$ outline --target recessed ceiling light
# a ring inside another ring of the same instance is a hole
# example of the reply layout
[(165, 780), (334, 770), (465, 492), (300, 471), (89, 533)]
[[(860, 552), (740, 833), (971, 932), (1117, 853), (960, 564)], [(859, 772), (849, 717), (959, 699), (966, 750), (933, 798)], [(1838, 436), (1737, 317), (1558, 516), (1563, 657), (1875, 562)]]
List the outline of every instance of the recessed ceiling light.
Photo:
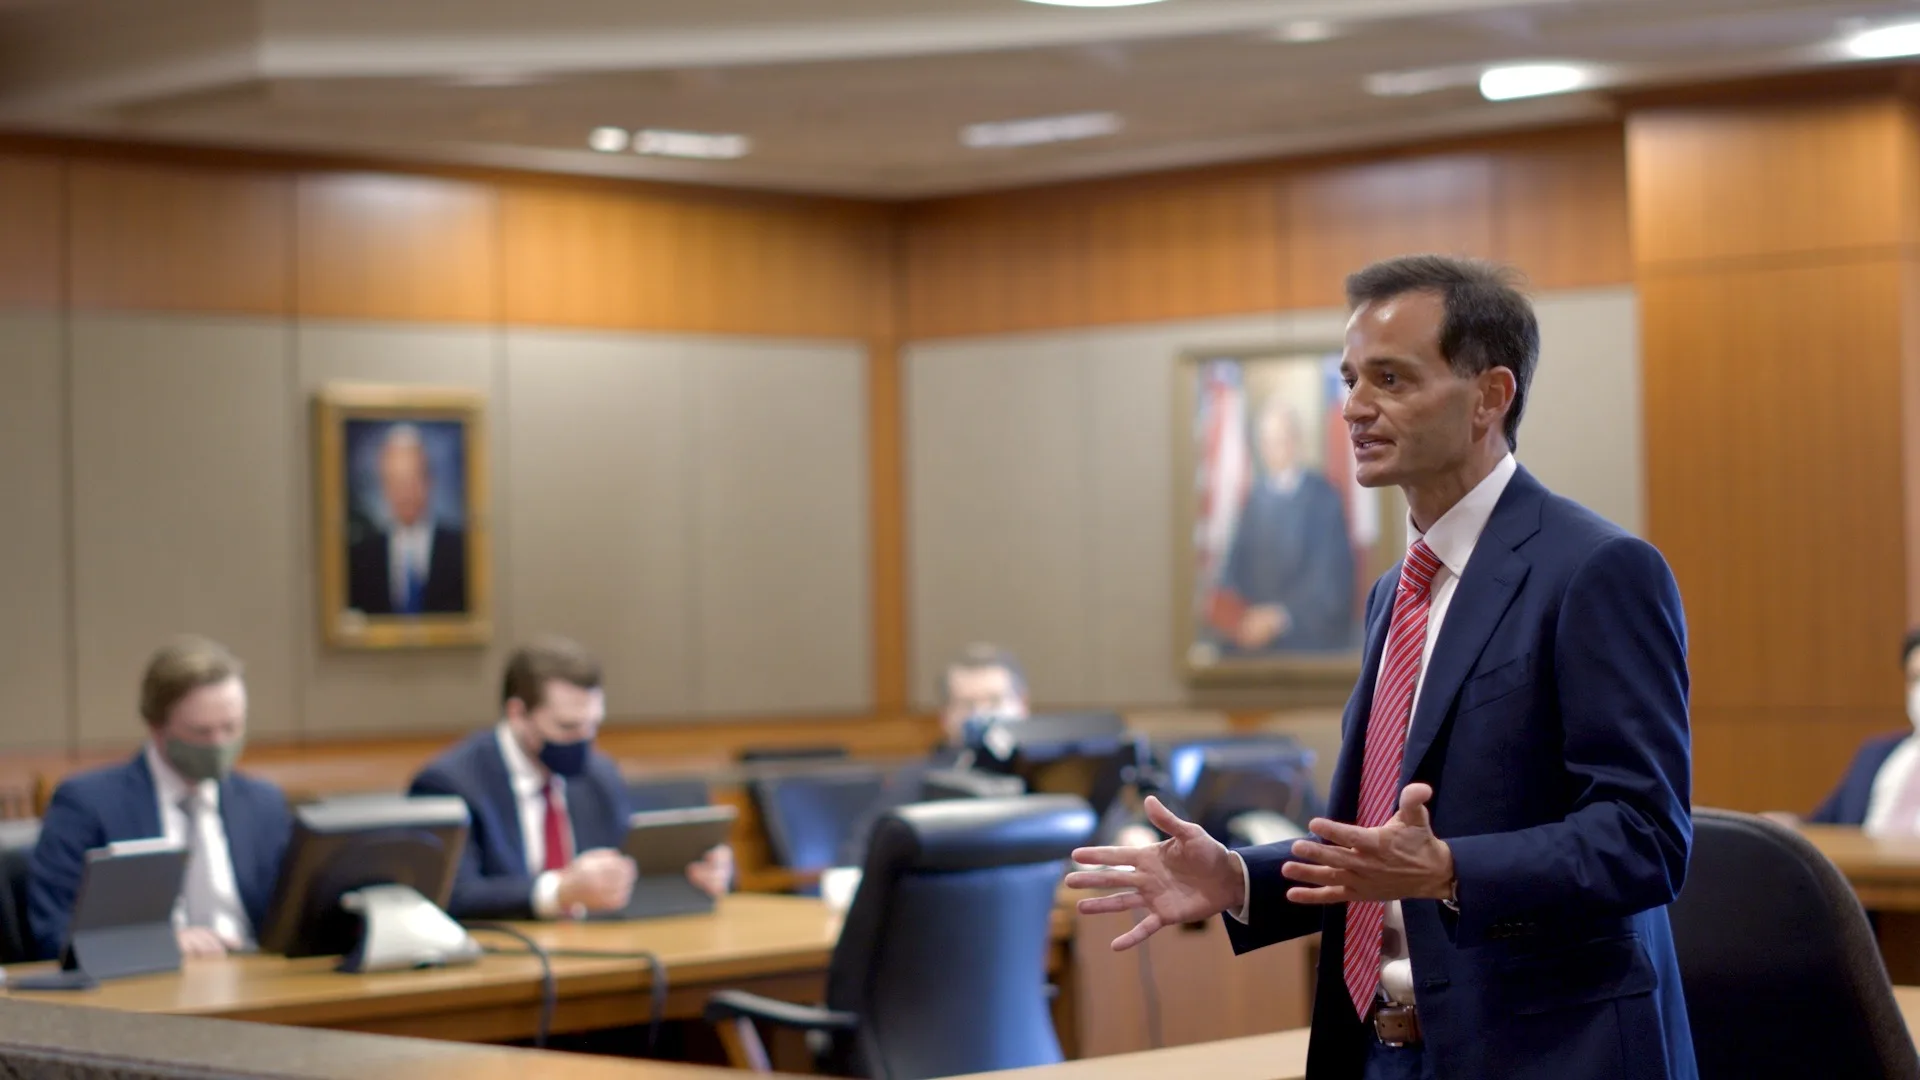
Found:
[(964, 145), (976, 149), (1028, 146), (1093, 138), (1113, 134), (1121, 128), (1120, 116), (1110, 112), (1092, 112), (973, 124), (963, 129), (959, 138)]
[(1588, 74), (1582, 69), (1572, 65), (1547, 63), (1514, 65), (1491, 68), (1482, 73), (1479, 82), (1481, 94), (1488, 100), (1497, 101), (1567, 92), (1581, 88), (1588, 83)]
[(1899, 57), (1920, 54), (1920, 22), (1886, 26), (1857, 33), (1845, 43), (1845, 49), (1851, 56), (1868, 59)]
[(1028, 2), (1057, 6), (1091, 8), (1137, 6), (1161, 2), (1163, 0), (1028, 0)]
[(602, 153), (617, 153), (626, 149), (629, 141), (628, 133), (624, 129), (610, 126), (604, 126), (593, 129), (588, 138), (589, 148)]
[(750, 150), (750, 141), (746, 135), (705, 133), (654, 129), (642, 129), (634, 133), (632, 143), (634, 152), (645, 155), (722, 160), (742, 158)]
[(1298, 20), (1281, 25), (1273, 31), (1272, 36), (1275, 40), (1288, 43), (1303, 44), (1327, 41), (1337, 36), (1338, 30), (1333, 23), (1322, 20)]

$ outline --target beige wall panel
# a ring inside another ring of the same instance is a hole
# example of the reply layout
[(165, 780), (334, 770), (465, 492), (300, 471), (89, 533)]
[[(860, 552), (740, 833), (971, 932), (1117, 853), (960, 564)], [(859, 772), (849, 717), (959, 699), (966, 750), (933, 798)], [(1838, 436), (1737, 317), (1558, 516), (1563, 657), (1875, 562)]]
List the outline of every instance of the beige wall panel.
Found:
[(959, 341), (913, 346), (907, 350), (908, 527), (913, 700), (928, 706), (936, 700), (936, 681), (946, 660), (970, 640), (995, 640), (1021, 654), (1037, 704), (1082, 702), (1093, 695), (1087, 626), (1088, 429), (1085, 369), (1071, 334), (1031, 338)]
[(562, 633), (587, 644), (604, 662), (610, 712), (620, 717), (684, 714), (693, 708), (691, 473), (688, 453), (690, 383), (685, 355), (673, 338), (513, 330), (507, 340), (506, 436), (512, 457), (500, 471), (502, 503), (511, 503), (515, 573), (500, 583), (525, 634)]
[(693, 491), (695, 562), (695, 677), (697, 706), (707, 713), (844, 711), (872, 706), (872, 664), (864, 349), (854, 344), (784, 344), (712, 339), (687, 343), (686, 354), (694, 386), (692, 438), (686, 453)]
[[(297, 331), (298, 389), (286, 406), (299, 435), (296, 491), (282, 512), (294, 521), (299, 581), (297, 635), (304, 687), (306, 732), (316, 736), (424, 731), (456, 732), (488, 723), (497, 715), (500, 662), (514, 639), (508, 595), (498, 584), (510, 579), (512, 552), (508, 527), (512, 511), (497, 494), (507, 445), (498, 380), (500, 337), (489, 329), (349, 323), (311, 322)], [(466, 387), (489, 392), (490, 461), (495, 487), (492, 527), (495, 590), (494, 641), (490, 647), (384, 650), (334, 650), (323, 645), (317, 623), (310, 394), (335, 381)]]
[(301, 572), (288, 513), (299, 442), (289, 423), (290, 335), (284, 324), (238, 318), (78, 317), (71, 325), (75, 631), (77, 643), (78, 733), (84, 745), (126, 743), (140, 737), (136, 698), (141, 668), (154, 646), (180, 631), (205, 633), (232, 646), (248, 664), (251, 729), (259, 735), (289, 735), (297, 726), (294, 584)]
[(50, 315), (0, 315), (0, 381), (7, 389), (0, 397), (0, 490), (6, 491), (10, 522), (0, 533), (0, 596), (4, 596), (7, 617), (0, 626), (0, 685), (6, 685), (11, 706), (0, 720), (0, 750), (45, 750), (65, 747), (71, 727), (68, 585), (69, 575), (65, 493), (66, 451), (63, 329), (60, 317)]
[(1518, 459), (1553, 491), (1579, 502), (1636, 535), (1645, 535), (1645, 475), (1641, 415), (1638, 304), (1633, 288), (1621, 287), (1587, 291), (1545, 294), (1535, 297), (1542, 338), (1542, 354), (1520, 430)]

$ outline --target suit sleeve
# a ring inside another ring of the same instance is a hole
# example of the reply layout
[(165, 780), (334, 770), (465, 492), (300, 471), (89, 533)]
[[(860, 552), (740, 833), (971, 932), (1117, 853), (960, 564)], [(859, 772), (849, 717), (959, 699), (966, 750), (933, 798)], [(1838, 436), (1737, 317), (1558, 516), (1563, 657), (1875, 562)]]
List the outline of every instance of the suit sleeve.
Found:
[(1862, 825), (1865, 817), (1857, 819), (1847, 813), (1844, 806), (1850, 793), (1857, 787), (1870, 791), (1876, 774), (1888, 756), (1880, 744), (1870, 741), (1857, 752), (1841, 780), (1825, 799), (1805, 820), (1811, 823), (1839, 825)]
[(467, 804), (471, 820), (466, 847), (462, 854), (448, 906), (450, 915), (458, 919), (530, 919), (534, 917), (533, 905), (534, 877), (525, 873), (500, 876), (485, 876), (479, 831), (479, 813), (474, 801), (448, 776), (438, 769), (428, 769), (414, 779), (409, 793), (413, 795), (451, 795), (461, 797)]
[(284, 794), (278, 786), (264, 781), (255, 781), (258, 837), (255, 843), (255, 858), (259, 860), (252, 879), (260, 886), (252, 890), (243, 890), (243, 895), (256, 935), (264, 933), (272, 914), (270, 910), (292, 833), (292, 815)]
[(76, 793), (72, 784), (63, 784), (56, 790), (42, 823), (41, 832), (29, 860), (28, 921), (37, 955), (40, 959), (56, 958), (65, 944), (68, 926), (82, 876), (86, 851), (106, 844), (105, 830), (95, 809)]
[(1462, 946), (1479, 945), (1497, 923), (1534, 918), (1620, 917), (1671, 903), (1683, 883), (1690, 844), (1690, 748), (1684, 616), (1676, 584), (1660, 553), (1640, 539), (1620, 537), (1597, 548), (1570, 581), (1555, 629), (1552, 661), (1563, 728), (1564, 780), (1572, 802), (1564, 820), (1511, 832), (1450, 839), (1458, 882), (1457, 941)]

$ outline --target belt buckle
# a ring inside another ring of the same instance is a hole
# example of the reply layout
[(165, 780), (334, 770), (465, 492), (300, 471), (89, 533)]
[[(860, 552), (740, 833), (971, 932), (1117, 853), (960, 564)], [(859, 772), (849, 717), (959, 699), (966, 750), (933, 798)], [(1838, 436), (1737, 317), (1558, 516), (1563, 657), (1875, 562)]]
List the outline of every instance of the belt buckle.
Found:
[(1415, 1006), (1383, 1002), (1376, 1005), (1371, 1014), (1371, 1022), (1377, 1039), (1385, 1046), (1392, 1048), (1401, 1048), (1418, 1045), (1422, 1042), (1422, 1034)]

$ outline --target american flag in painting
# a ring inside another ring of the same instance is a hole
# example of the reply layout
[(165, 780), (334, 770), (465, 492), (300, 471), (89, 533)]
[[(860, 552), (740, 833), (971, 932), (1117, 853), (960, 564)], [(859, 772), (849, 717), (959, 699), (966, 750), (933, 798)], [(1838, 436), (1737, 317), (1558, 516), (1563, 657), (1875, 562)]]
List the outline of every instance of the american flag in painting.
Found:
[(1250, 456), (1247, 422), (1246, 394), (1240, 362), (1227, 360), (1206, 361), (1200, 368), (1198, 407), (1196, 411), (1196, 444), (1200, 451), (1195, 481), (1198, 504), (1193, 541), (1197, 560), (1195, 604), (1202, 604), (1214, 585), (1233, 538), (1238, 517), (1252, 481), (1253, 468)]

